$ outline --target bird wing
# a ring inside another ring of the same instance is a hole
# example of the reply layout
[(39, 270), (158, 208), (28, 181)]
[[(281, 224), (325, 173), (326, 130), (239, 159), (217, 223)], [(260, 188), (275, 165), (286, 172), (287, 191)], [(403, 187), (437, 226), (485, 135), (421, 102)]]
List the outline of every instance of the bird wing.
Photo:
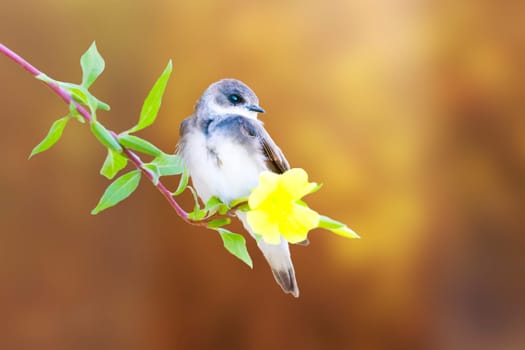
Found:
[(260, 145), (260, 147), (264, 154), (266, 159), (266, 163), (270, 171), (281, 174), (290, 169), (290, 166), (284, 155), (278, 146), (277, 146), (263, 126), (262, 122), (255, 120), (242, 117), (239, 118), (241, 131), (247, 136), (256, 138)]

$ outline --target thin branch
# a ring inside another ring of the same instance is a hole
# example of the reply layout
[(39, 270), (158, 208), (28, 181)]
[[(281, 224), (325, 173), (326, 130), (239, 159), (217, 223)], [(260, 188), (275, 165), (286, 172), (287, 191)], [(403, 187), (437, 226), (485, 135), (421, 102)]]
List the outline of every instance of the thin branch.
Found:
[[(200, 221), (196, 221), (189, 218), (189, 214), (183, 209), (173, 197), (171, 193), (162, 182), (161, 184), (160, 179), (155, 186), (158, 189), (178, 215), (186, 222), (194, 225), (203, 226), (207, 226), (207, 220)], [(87, 122), (91, 122), (93, 118), (89, 112), (81, 105), (74, 101), (71, 95), (65, 90), (55, 83), (42, 81), (46, 85), (64, 100), (68, 105), (72, 103), (74, 104), (75, 108), (79, 113)], [(43, 73), (17, 54), (1, 43), (0, 44), (0, 52), (23, 68), (35, 77), (37, 77)], [(143, 168), (144, 163), (139, 156), (129, 149), (123, 146), (123, 152), (132, 163), (138, 169), (149, 179), (154, 183), (154, 179), (152, 174)], [(113, 137), (118, 141), (117, 133), (110, 131)]]
[[(89, 112), (81, 105), (74, 101), (70, 94), (55, 83), (49, 82), (44, 82), (45, 86), (46, 85), (57, 94), (68, 104), (73, 103), (76, 109), (80, 114), (87, 122), (91, 122), (92, 118)], [(4, 45), (0, 43), (0, 52), (22, 67), (31, 74), (36, 77), (44, 74), (20, 56), (14, 52)]]

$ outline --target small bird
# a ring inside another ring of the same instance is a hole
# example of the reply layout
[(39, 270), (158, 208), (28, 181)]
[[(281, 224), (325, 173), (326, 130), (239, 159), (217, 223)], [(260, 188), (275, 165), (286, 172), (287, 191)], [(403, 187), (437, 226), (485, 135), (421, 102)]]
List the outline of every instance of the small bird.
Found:
[[(194, 114), (184, 120), (180, 127), (180, 140), (178, 146), (178, 152), (190, 174), (194, 188), (201, 199), (206, 203), (213, 195), (226, 204), (236, 199), (248, 196), (258, 184), (260, 172), (269, 171), (281, 174), (291, 167), (282, 152), (269, 135), (258, 118), (258, 113), (264, 113), (254, 92), (243, 82), (233, 79), (224, 79), (210, 85), (196, 103)], [(274, 277), (285, 293), (298, 297), (299, 291), (287, 241), (281, 236), (280, 245), (270, 244), (261, 239), (256, 243), (271, 267)], [(250, 235), (255, 238), (255, 234), (247, 222), (245, 213), (237, 210), (236, 215)]]

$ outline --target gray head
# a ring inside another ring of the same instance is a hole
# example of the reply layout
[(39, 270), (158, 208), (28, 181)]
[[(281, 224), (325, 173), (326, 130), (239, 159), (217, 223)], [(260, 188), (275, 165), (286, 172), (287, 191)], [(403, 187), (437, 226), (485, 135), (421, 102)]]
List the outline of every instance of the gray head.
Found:
[(231, 79), (224, 79), (210, 85), (199, 99), (195, 108), (195, 113), (197, 117), (207, 117), (211, 115), (220, 115), (231, 114), (240, 115), (248, 118), (257, 119), (257, 112), (264, 113), (264, 111), (259, 105), (258, 99), (254, 92), (245, 84), (239, 80)]

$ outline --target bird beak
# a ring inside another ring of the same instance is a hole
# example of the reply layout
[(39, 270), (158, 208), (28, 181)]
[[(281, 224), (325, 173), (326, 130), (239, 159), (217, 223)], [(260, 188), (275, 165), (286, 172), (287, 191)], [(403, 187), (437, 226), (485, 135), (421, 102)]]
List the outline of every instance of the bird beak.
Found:
[(265, 110), (259, 106), (257, 105), (249, 105), (245, 107), (247, 108), (247, 109), (251, 111), (262, 113), (265, 113)]

